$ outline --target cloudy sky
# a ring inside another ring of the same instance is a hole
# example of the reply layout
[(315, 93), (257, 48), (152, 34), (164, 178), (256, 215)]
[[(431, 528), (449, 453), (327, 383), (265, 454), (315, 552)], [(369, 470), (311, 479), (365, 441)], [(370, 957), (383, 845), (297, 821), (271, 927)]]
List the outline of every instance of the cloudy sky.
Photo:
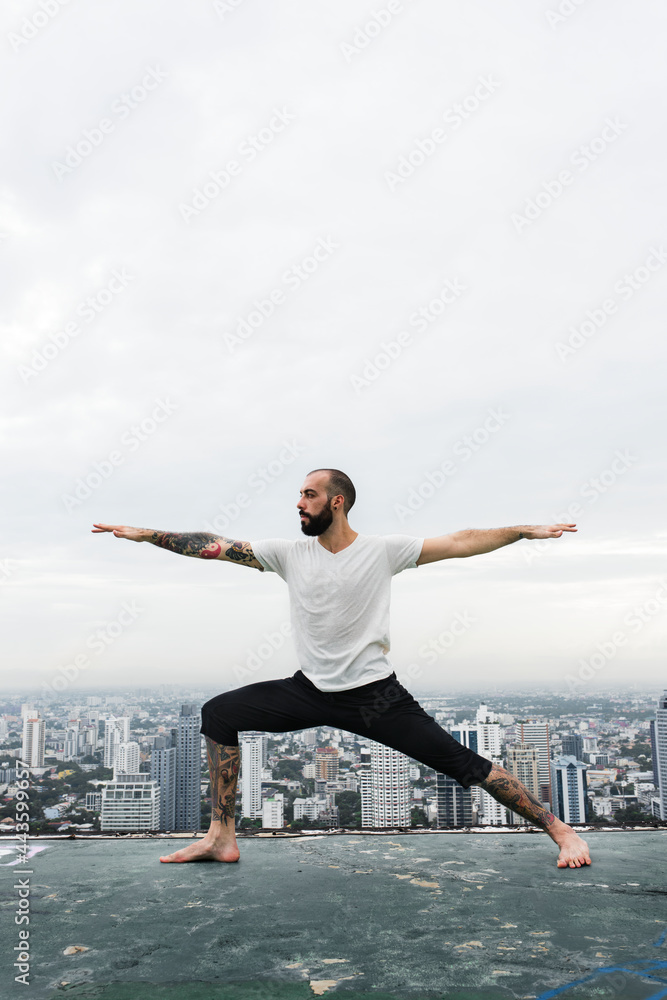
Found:
[(359, 488), (352, 526), (362, 532), (432, 536), (463, 528), (575, 520), (580, 532), (545, 544), (523, 542), (488, 555), (405, 571), (393, 584), (392, 659), (400, 676), (411, 664), (413, 690), (530, 683), (586, 691), (615, 684), (665, 685), (666, 597), (664, 319), (667, 279), (664, 4), (582, 0), (327, 2), (244, 0), (94, 4), (6, 0), (2, 9), (3, 163), (0, 227), (4, 277), (2, 335), (3, 538), (0, 565), (5, 686), (37, 691), (189, 682), (221, 689), (294, 672), (286, 587), (278, 577), (222, 563), (206, 563), (89, 532), (94, 521), (178, 530), (216, 530), (241, 539), (299, 535), (295, 507), (304, 472), (326, 464), (346, 469)]

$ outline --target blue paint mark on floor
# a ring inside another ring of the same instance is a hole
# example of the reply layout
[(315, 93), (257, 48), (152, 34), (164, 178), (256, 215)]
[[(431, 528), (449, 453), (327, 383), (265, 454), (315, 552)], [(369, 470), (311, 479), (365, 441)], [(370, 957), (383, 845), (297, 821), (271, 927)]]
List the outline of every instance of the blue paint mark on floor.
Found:
[[(647, 964), (643, 969), (630, 968), (629, 966), (642, 964), (639, 962), (631, 962), (624, 965), (607, 966), (599, 968), (589, 975), (540, 994), (535, 1000), (550, 1000), (563, 994), (567, 991), (575, 987), (591, 981), (603, 975), (621, 972), (640, 979), (655, 981), (667, 984), (667, 978), (649, 974), (658, 969), (667, 970), (667, 961), (659, 961)], [(663, 990), (656, 994), (652, 994), (647, 1000), (655, 1000), (667, 996), (667, 990)]]

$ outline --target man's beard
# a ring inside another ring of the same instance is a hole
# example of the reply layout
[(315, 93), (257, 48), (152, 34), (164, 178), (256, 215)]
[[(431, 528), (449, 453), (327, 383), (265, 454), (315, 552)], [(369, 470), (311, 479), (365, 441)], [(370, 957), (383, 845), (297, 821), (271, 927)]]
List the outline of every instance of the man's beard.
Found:
[(332, 523), (333, 519), (333, 513), (330, 507), (325, 507), (318, 515), (307, 515), (306, 520), (302, 520), (301, 525), (302, 533), (309, 536), (318, 536), (324, 533)]

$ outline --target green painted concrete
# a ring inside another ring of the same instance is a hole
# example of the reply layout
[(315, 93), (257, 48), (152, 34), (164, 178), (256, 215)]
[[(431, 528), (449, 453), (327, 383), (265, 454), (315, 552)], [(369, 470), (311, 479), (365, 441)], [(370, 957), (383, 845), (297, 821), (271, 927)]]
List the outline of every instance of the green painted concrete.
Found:
[[(187, 843), (183, 840), (89, 840), (36, 842), (46, 848), (31, 859), (31, 986), (14, 985), (9, 957), (2, 996), (83, 1000), (304, 1000), (318, 995), (383, 1000), (473, 1000), (535, 998), (642, 1000), (667, 996), (666, 831), (588, 834), (595, 863), (590, 869), (557, 870), (553, 844), (540, 834), (333, 836), (242, 840), (239, 864), (163, 865), (157, 857)], [(7, 854), (0, 861), (3, 915), (0, 928), (2, 955), (10, 956), (17, 941), (13, 918), (17, 893), (12, 887), (23, 866), (9, 864)], [(71, 956), (62, 953), (73, 944), (87, 949)]]

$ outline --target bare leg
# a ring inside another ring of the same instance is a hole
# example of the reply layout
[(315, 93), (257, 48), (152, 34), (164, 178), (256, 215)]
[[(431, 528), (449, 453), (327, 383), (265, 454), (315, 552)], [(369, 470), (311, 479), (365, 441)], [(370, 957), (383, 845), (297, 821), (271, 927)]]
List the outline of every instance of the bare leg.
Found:
[(573, 868), (591, 864), (587, 843), (569, 826), (547, 811), (522, 783), (504, 768), (494, 765), (487, 778), (478, 784), (498, 801), (531, 822), (541, 827), (561, 849), (556, 866)]
[(240, 857), (235, 834), (235, 801), (239, 770), (240, 756), (239, 746), (221, 746), (206, 736), (212, 807), (210, 827), (205, 837), (184, 848), (169, 855), (160, 857), (160, 862), (185, 862), (205, 860), (211, 860), (223, 862), (236, 862)]

